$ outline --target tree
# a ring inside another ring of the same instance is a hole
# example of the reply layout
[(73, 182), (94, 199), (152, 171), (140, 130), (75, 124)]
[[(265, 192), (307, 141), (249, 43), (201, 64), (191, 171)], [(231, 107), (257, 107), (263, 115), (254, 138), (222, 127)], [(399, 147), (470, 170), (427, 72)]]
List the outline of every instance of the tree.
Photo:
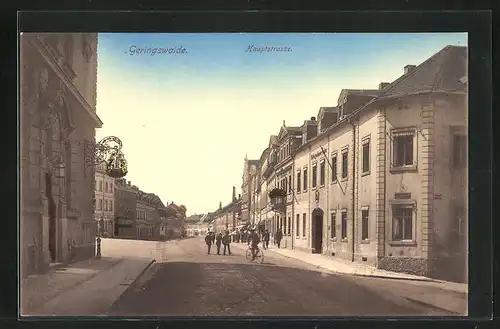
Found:
[(185, 215), (187, 210), (186, 206), (182, 205), (179, 206), (179, 207), (182, 211)]

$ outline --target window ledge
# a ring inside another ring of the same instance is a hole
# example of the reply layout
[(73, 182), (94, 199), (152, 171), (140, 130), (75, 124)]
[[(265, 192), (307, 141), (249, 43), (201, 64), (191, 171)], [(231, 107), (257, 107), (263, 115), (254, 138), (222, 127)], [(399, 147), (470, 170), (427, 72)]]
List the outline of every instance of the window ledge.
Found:
[(334, 238), (330, 238), (330, 241), (333, 242), (337, 242), (337, 238), (335, 236)]
[(369, 244), (372, 242), (368, 239), (364, 239), (363, 241), (362, 239), (360, 243), (363, 244)]
[(417, 242), (414, 240), (402, 240), (400, 241), (388, 241), (389, 245), (394, 246), (417, 246)]
[(367, 172), (362, 172), (361, 176), (363, 177), (366, 176), (370, 175), (370, 171), (365, 171)]
[(411, 166), (393, 167), (390, 168), (390, 172), (394, 173), (405, 172), (417, 172), (418, 170), (417, 165), (411, 165)]
[(302, 191), (304, 192), (302, 193), (307, 193), (307, 189)]
[(322, 184), (318, 187), (323, 188), (325, 187), (325, 184)]
[(340, 241), (340, 242), (347, 243), (348, 241), (348, 239), (346, 238), (342, 238)]
[(331, 182), (332, 185), (338, 183), (338, 180), (335, 180)]

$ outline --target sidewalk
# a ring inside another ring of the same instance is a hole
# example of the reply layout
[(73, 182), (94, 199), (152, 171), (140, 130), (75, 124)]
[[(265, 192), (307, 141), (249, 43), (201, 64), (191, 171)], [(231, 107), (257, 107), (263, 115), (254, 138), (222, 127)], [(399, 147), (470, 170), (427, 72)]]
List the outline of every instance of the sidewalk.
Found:
[(50, 269), (48, 273), (32, 275), (22, 280), (20, 289), (21, 305), (20, 316), (46, 316), (50, 315), (65, 316), (92, 316), (103, 314), (107, 309), (135, 280), (154, 260), (150, 258), (134, 259), (103, 257), (99, 259), (93, 259), (74, 263), (67, 266)]
[[(426, 277), (388, 271), (375, 268), (364, 264), (346, 261), (341, 259), (330, 257), (324, 255), (308, 253), (296, 250), (284, 249), (279, 249), (271, 244), (265, 252), (273, 252), (289, 258), (296, 259), (329, 271), (341, 274), (360, 276), (394, 279), (425, 282), (429, 286), (434, 286), (444, 290), (452, 291), (460, 293), (468, 293), (468, 285), (459, 283), (436, 280)], [(246, 249), (246, 245), (235, 243), (238, 248)]]

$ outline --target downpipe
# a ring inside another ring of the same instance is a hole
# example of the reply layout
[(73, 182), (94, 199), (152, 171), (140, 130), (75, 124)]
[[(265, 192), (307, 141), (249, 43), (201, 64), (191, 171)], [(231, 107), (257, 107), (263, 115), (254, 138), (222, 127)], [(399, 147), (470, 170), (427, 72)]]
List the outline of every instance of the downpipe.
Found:
[(352, 262), (356, 261), (355, 260), (355, 243), (356, 221), (356, 216), (357, 210), (355, 209), (356, 201), (355, 203), (356, 178), (357, 180), (356, 173), (357, 175), (356, 168), (356, 152), (357, 148), (356, 137), (357, 137), (356, 132), (356, 124), (354, 118), (351, 118), (349, 121), (353, 128), (353, 151), (352, 149), (353, 154), (352, 169), (353, 169), (352, 184), (353, 188), (352, 189)]

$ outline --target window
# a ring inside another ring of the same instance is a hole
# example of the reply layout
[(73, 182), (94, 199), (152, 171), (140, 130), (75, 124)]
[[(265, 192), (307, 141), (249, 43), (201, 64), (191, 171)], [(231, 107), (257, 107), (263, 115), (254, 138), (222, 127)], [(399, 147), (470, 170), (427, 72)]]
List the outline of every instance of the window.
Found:
[(362, 240), (368, 240), (369, 238), (369, 210), (368, 208), (364, 208), (363, 210), (362, 208), (362, 224), (361, 222), (362, 229), (361, 236)]
[(283, 227), (283, 234), (286, 235), (287, 233), (287, 222), (286, 218), (282, 218), (281, 220)]
[(332, 182), (336, 182), (337, 180), (337, 154), (334, 154), (332, 157), (332, 164), (331, 162), (332, 168)]
[(342, 211), (341, 216), (341, 238), (343, 239), (347, 239), (347, 211)]
[(111, 199), (109, 202), (109, 211), (113, 211), (113, 202)]
[(97, 180), (94, 180), (94, 190), (98, 189), (97, 188)]
[(108, 211), (108, 200), (104, 200), (104, 211)]
[(333, 212), (331, 214), (331, 239), (336, 238), (336, 214), (337, 213)]
[(105, 192), (109, 192), (109, 189), (108, 182), (105, 182)]
[(296, 217), (296, 236), (298, 237), (300, 236), (299, 232), (300, 233), (299, 231), (300, 227), (300, 214), (297, 214)]
[(99, 200), (99, 203), (98, 210), (102, 210), (103, 204), (103, 200), (101, 200), (103, 199)]
[(366, 139), (362, 141), (362, 173), (369, 173), (370, 171), (370, 139), (366, 138), (368, 139)]
[(301, 172), (299, 172), (301, 171), (297, 172), (297, 185), (296, 189), (297, 187), (297, 192), (300, 193), (301, 191)]
[(109, 192), (111, 192), (112, 194), (113, 190), (113, 183), (110, 183), (110, 188)]
[(465, 168), (467, 164), (467, 154), (466, 150), (467, 142), (467, 137), (463, 135), (459, 135), (455, 134), (454, 136), (453, 134), (453, 167), (456, 168)]
[(99, 181), (99, 191), (102, 191), (103, 189), (103, 182), (101, 181)]
[(320, 184), (321, 186), (325, 185), (325, 161), (323, 160), (320, 164)]
[(394, 206), (392, 210), (393, 218), (393, 241), (412, 240), (413, 238), (413, 211), (411, 207), (407, 206)]
[(290, 174), (288, 177), (288, 192), (291, 193), (292, 193), (292, 177)]
[(317, 166), (315, 163), (312, 168), (312, 188), (315, 188), (317, 185)]
[(291, 217), (288, 217), (288, 227), (287, 234), (290, 235), (291, 235)]
[(303, 216), (302, 227), (302, 237), (305, 237), (306, 235), (306, 215), (304, 212)]
[(342, 174), (342, 179), (347, 179), (348, 177), (348, 150), (346, 149), (342, 151), (342, 171), (341, 176)]
[(397, 167), (414, 166), (414, 134), (415, 134), (413, 130), (404, 130), (400, 131), (393, 132), (393, 167)]
[(308, 169), (306, 168), (304, 168), (303, 173), (303, 190), (306, 191), (307, 191), (308, 172)]

